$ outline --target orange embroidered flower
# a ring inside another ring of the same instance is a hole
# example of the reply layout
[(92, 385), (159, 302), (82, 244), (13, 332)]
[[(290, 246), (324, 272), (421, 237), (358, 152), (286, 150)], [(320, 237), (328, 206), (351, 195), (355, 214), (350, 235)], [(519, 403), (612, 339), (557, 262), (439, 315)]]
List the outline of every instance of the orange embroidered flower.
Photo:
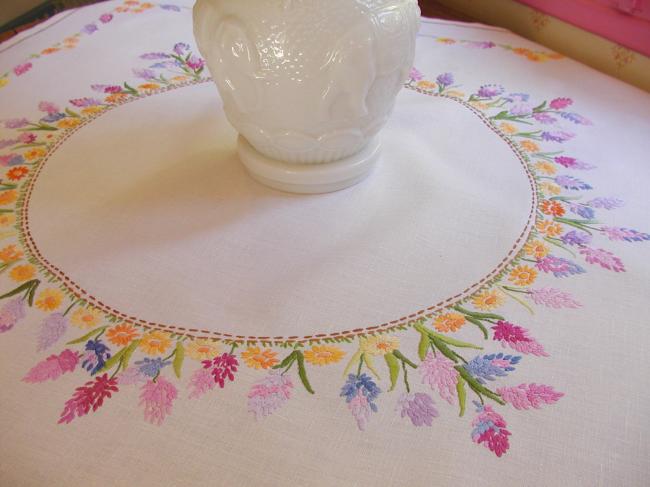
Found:
[(65, 38), (63, 42), (71, 44), (75, 44), (79, 42), (79, 38), (74, 36), (69, 37)]
[(372, 355), (384, 355), (393, 351), (399, 348), (400, 343), (398, 337), (383, 335), (377, 335), (373, 336), (360, 338), (360, 351)]
[(545, 182), (540, 183), (540, 189), (544, 194), (549, 195), (555, 195), (553, 196), (559, 195), (562, 191), (562, 190), (560, 186), (552, 182), (548, 181), (543, 181)]
[(257, 369), (267, 369), (278, 363), (277, 354), (276, 352), (269, 348), (260, 349), (259, 347), (249, 347), (246, 351), (242, 352), (241, 356), (248, 366)]
[(509, 276), (509, 280), (516, 285), (521, 286), (525, 286), (529, 285), (533, 283), (537, 276), (537, 271), (534, 269), (526, 265), (519, 265), (512, 270)]
[(63, 300), (64, 296), (63, 292), (58, 289), (54, 288), (47, 288), (39, 293), (37, 298), (34, 303), (36, 307), (44, 311), (53, 311), (59, 307)]
[(155, 330), (147, 333), (142, 337), (140, 342), (139, 347), (143, 352), (149, 355), (163, 355), (171, 345), (171, 340), (168, 334), (161, 331)]
[(154, 7), (153, 3), (145, 2), (140, 5), (140, 8), (145, 9), (149, 9)]
[(116, 12), (121, 13), (128, 12), (128, 7), (120, 6), (119, 6), (114, 9), (115, 11)]
[(19, 259), (23, 256), (23, 252), (17, 249), (15, 245), (12, 244), (0, 249), (0, 259), (3, 263), (7, 263), (15, 261)]
[(550, 52), (548, 53), (547, 54), (548, 58), (555, 60), (564, 59), (565, 57), (565, 56), (559, 53), (554, 52)]
[(187, 76), (182, 75), (178, 75), (173, 77), (172, 76), (171, 80), (177, 82), (184, 81), (190, 78)]
[(477, 101), (473, 101), (469, 103), (474, 107), (479, 109), (480, 110), (485, 110), (489, 108), (489, 105), (483, 102)]
[(36, 273), (36, 269), (33, 265), (29, 264), (19, 265), (15, 267), (10, 271), (9, 275), (11, 279), (17, 282), (21, 282), (26, 281), (34, 277)]
[(306, 350), (304, 353), (305, 360), (311, 364), (321, 366), (339, 362), (345, 354), (345, 352), (336, 346), (328, 345), (315, 345), (310, 350)]
[(554, 165), (549, 162), (545, 161), (537, 161), (535, 165), (536, 170), (547, 175), (552, 175), (556, 173), (556, 169)]
[(540, 151), (540, 149), (538, 145), (534, 142), (529, 140), (525, 140), (521, 142), (520, 141), (520, 146), (526, 151), (532, 153), (536, 153)]
[(550, 248), (542, 242), (538, 240), (534, 240), (529, 242), (524, 245), (524, 252), (528, 255), (532, 256), (538, 259), (545, 257), (550, 252)]
[(75, 118), (66, 118), (64, 119), (63, 119), (57, 123), (57, 127), (65, 129), (68, 129), (73, 128), (78, 126), (81, 122), (79, 119)]
[(563, 206), (559, 201), (553, 200), (544, 200), (541, 204), (540, 209), (544, 214), (553, 216), (560, 217), (565, 214), (565, 210)]
[(120, 346), (125, 346), (138, 337), (138, 333), (137, 329), (132, 326), (128, 324), (123, 323), (115, 326), (111, 328), (107, 331), (107, 339), (115, 345)]
[(556, 237), (562, 234), (563, 230), (562, 226), (558, 223), (547, 220), (542, 220), (537, 223), (536, 227), (539, 232), (546, 235), (550, 237)]
[(446, 95), (455, 98), (461, 98), (461, 99), (465, 97), (465, 93), (455, 90), (448, 90), (450, 91), (446, 91)]
[(437, 84), (433, 82), (425, 80), (422, 80), (417, 82), (417, 86), (420, 88), (425, 89), (429, 89), (433, 90), (437, 88)]
[(118, 103), (126, 99), (127, 98), (127, 94), (123, 93), (114, 93), (107, 96), (106, 96), (104, 100), (108, 103)]
[(5, 227), (13, 225), (15, 222), (15, 215), (12, 213), (0, 213), (0, 225), (1, 227)]
[(70, 320), (71, 324), (80, 328), (85, 329), (91, 328), (99, 325), (103, 317), (103, 313), (99, 310), (95, 308), (77, 308), (71, 316)]
[(16, 181), (21, 179), (29, 173), (29, 169), (24, 166), (16, 166), (7, 171), (6, 176), (9, 180)]
[(59, 48), (51, 47), (49, 48), (47, 48), (41, 51), (41, 54), (46, 55), (48, 55), (59, 51), (60, 50)]
[(23, 156), (28, 160), (32, 160), (37, 159), (43, 157), (46, 153), (45, 149), (39, 148), (32, 148), (24, 153)]
[(437, 42), (445, 44), (455, 44), (456, 42), (454, 39), (442, 37), (440, 37), (436, 39)]
[(18, 196), (18, 194), (16, 190), (8, 190), (0, 192), (0, 205), (7, 205), (12, 203), (16, 201)]
[(514, 134), (518, 132), (518, 129), (513, 125), (509, 123), (506, 122), (499, 124), (499, 128), (505, 133), (510, 134)]
[(154, 83), (143, 83), (138, 86), (138, 89), (143, 90), (155, 90), (161, 87), (159, 86), (161, 85)]
[(505, 296), (500, 292), (496, 290), (490, 290), (478, 294), (472, 298), (472, 302), (476, 308), (486, 311), (492, 310), (502, 305), (505, 301)]
[(83, 108), (81, 111), (82, 114), (88, 115), (92, 115), (101, 112), (104, 108), (100, 106), (88, 106), (90, 107)]
[(220, 347), (218, 342), (207, 339), (196, 339), (185, 345), (185, 349), (186, 355), (195, 360), (207, 360), (212, 359), (219, 354)]
[(139, 1), (135, 0), (125, 0), (124, 3), (124, 5), (134, 6), (139, 4)]
[(462, 314), (456, 313), (446, 313), (436, 317), (434, 321), (434, 326), (438, 331), (443, 332), (454, 332), (458, 330), (466, 323), (466, 319)]

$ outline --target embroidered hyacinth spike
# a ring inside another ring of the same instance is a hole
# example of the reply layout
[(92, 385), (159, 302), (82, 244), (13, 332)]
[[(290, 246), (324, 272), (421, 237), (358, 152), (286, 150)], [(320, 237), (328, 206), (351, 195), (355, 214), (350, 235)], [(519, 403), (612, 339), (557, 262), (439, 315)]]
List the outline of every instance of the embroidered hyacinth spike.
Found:
[(66, 402), (58, 423), (70, 423), (74, 418), (86, 415), (92, 410), (93, 412), (103, 405), (105, 399), (111, 397), (113, 392), (118, 392), (117, 382), (117, 378), (109, 378), (107, 373), (87, 382), (82, 386), (77, 388), (71, 399)]
[(141, 388), (140, 401), (139, 405), (144, 405), (144, 419), (152, 424), (161, 425), (164, 420), (172, 411), (172, 405), (178, 394), (176, 388), (173, 384), (160, 375), (155, 382), (152, 380), (147, 381)]
[(609, 251), (602, 249), (597, 249), (585, 246), (583, 246), (579, 251), (588, 263), (593, 264), (597, 264), (605, 269), (617, 272), (624, 272), (625, 268), (623, 263), (619, 258)]
[(418, 368), (422, 378), (422, 383), (428, 384), (432, 390), (437, 390), (440, 396), (446, 401), (451, 404), (455, 403), (457, 393), (458, 373), (454, 366), (454, 362), (440, 354), (435, 357), (430, 350)]
[(427, 393), (405, 393), (399, 398), (396, 411), (400, 412), (401, 418), (408, 417), (414, 426), (432, 426), (432, 422), (433, 418), (438, 417), (439, 413), (435, 407), (433, 399)]
[(530, 384), (521, 384), (515, 387), (503, 387), (496, 390), (504, 401), (510, 404), (517, 409), (523, 409), (525, 410), (533, 408), (538, 409), (544, 404), (551, 405), (558, 401), (564, 394), (554, 390), (552, 386), (532, 383)]
[(37, 351), (43, 351), (50, 347), (58, 341), (64, 334), (68, 326), (68, 318), (62, 314), (64, 313), (53, 313), (44, 319), (41, 324), (38, 336), (38, 342)]
[(210, 369), (215, 382), (222, 388), (224, 388), (226, 379), (232, 382), (235, 378), (235, 372), (237, 372), (239, 363), (235, 355), (228, 353), (224, 353), (211, 360), (206, 360), (202, 362), (204, 369)]
[(508, 347), (524, 354), (530, 354), (538, 356), (548, 356), (542, 345), (538, 343), (535, 339), (529, 336), (528, 331), (524, 328), (506, 321), (500, 320), (491, 328), (494, 332), (493, 337), (494, 341), (500, 341), (503, 347)]
[(25, 309), (25, 303), (23, 299), (19, 297), (5, 303), (0, 310), (0, 333), (6, 332), (12, 329), (18, 322), (24, 318), (26, 314)]
[(74, 371), (79, 361), (79, 355), (69, 349), (63, 350), (59, 355), (51, 355), (33, 367), (25, 376), (22, 380), (29, 383), (39, 383), (48, 380), (55, 380), (65, 373)]
[(379, 411), (374, 401), (375, 401), (381, 392), (381, 390), (367, 374), (363, 373), (358, 376), (354, 374), (349, 374), (346, 382), (341, 390), (340, 396), (345, 397), (348, 408), (355, 419), (360, 430), (364, 430), (368, 423), (371, 413)]
[(494, 411), (490, 405), (482, 405), (475, 402), (477, 409), (478, 416), (472, 422), (473, 429), (471, 435), (473, 441), (478, 444), (482, 444), (491, 451), (499, 458), (509, 449), (509, 436), (512, 434), (506, 429), (507, 425), (503, 417)]
[(195, 370), (191, 377), (188, 385), (189, 393), (188, 397), (191, 399), (197, 399), (216, 387), (216, 383), (210, 370), (205, 368)]
[(282, 375), (277, 372), (273, 372), (255, 383), (247, 395), (248, 399), (247, 403), (249, 412), (253, 413), (258, 420), (270, 415), (282, 407), (291, 397), (293, 387), (293, 383), (288, 375)]
[(574, 299), (571, 294), (554, 288), (546, 287), (548, 288), (531, 289), (527, 295), (535, 304), (558, 309), (561, 308), (577, 308), (582, 305)]

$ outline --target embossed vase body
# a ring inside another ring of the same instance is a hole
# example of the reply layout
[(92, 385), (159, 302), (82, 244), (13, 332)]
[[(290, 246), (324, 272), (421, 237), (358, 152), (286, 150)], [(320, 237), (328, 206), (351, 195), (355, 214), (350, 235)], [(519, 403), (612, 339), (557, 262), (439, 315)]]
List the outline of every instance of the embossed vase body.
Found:
[(194, 32), (200, 50), (219, 89), (228, 120), (253, 148), (263, 156), (292, 164), (322, 164), (342, 160), (360, 152), (371, 143), (390, 115), (397, 93), (406, 79), (414, 58), (415, 38), (419, 23), (419, 10), (416, 0), (197, 0), (194, 9)]

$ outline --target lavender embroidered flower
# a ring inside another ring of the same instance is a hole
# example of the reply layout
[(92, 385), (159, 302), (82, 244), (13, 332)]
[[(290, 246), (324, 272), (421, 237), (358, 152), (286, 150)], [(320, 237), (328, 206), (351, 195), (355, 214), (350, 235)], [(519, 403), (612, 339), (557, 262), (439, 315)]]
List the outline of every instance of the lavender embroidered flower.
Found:
[(571, 245), (571, 246), (575, 245), (579, 246), (587, 244), (591, 242), (592, 238), (590, 234), (576, 230), (573, 230), (560, 237), (564, 244)]
[(37, 351), (43, 351), (50, 347), (60, 339), (66, 331), (68, 324), (68, 319), (61, 313), (53, 313), (45, 318), (41, 324), (38, 336), (38, 342)]
[(509, 449), (509, 441), (508, 437), (512, 434), (506, 429), (507, 425), (504, 419), (488, 405), (484, 405), (474, 402), (478, 415), (472, 422), (473, 429), (471, 435), (473, 441), (478, 444), (482, 443), (491, 451), (500, 457)]
[(421, 72), (414, 67), (412, 67), (409, 72), (409, 78), (414, 81), (419, 81), (423, 79), (423, 76)]
[(190, 47), (188, 44), (181, 42), (174, 44), (173, 51), (179, 56), (184, 56), (186, 51), (190, 49)]
[(356, 421), (359, 429), (364, 430), (370, 417), (370, 413), (378, 411), (377, 405), (374, 402), (382, 391), (367, 374), (363, 373), (361, 375), (349, 374), (346, 382), (341, 390), (340, 396), (345, 397), (348, 407)]
[(16, 118), (12, 119), (9, 119), (4, 121), (4, 126), (9, 129), (16, 129), (21, 128), (29, 124), (29, 121), (25, 118)]
[(579, 114), (571, 112), (563, 112), (559, 114), (563, 118), (569, 120), (574, 123), (582, 125), (594, 125), (591, 121), (585, 117)]
[(156, 73), (152, 70), (147, 68), (136, 68), (132, 70), (134, 71), (133, 72), (136, 77), (148, 80), (154, 79), (156, 77)]
[(588, 206), (581, 204), (571, 204), (569, 207), (570, 211), (580, 216), (585, 219), (589, 220), (595, 218), (595, 213), (594, 209)]
[(525, 102), (529, 100), (529, 95), (524, 93), (512, 93), (505, 97), (506, 102), (507, 101), (513, 103), (518, 102), (516, 103), (520, 103)]
[(514, 105), (509, 109), (509, 114), (516, 117), (527, 117), (533, 113), (532, 107), (523, 103), (519, 103), (521, 104)]
[(89, 340), (85, 346), (86, 353), (83, 358), (82, 367), (93, 375), (100, 371), (104, 366), (106, 362), (111, 356), (110, 350), (101, 340), (97, 339), (98, 340)]
[(399, 398), (396, 411), (400, 413), (402, 418), (408, 416), (414, 426), (432, 426), (432, 422), (433, 418), (438, 417), (439, 413), (435, 407), (433, 399), (427, 393), (405, 393)]
[(504, 88), (502, 86), (494, 84), (490, 84), (486, 85), (482, 85), (479, 89), (477, 93), (478, 96), (484, 98), (492, 98), (501, 94), (504, 92)]
[(19, 165), (24, 163), (24, 159), (22, 155), (11, 153), (6, 155), (0, 156), (0, 166), (12, 166)]
[(442, 355), (434, 356), (430, 350), (424, 359), (421, 363), (418, 369), (422, 378), (422, 383), (426, 383), (430, 386), (432, 390), (437, 390), (441, 397), (449, 403), (454, 404), (457, 392), (456, 389), (459, 374), (455, 368), (455, 363)]
[(571, 176), (565, 175), (556, 176), (554, 180), (557, 184), (566, 189), (575, 190), (589, 190), (593, 188), (590, 185), (578, 179)]
[(533, 118), (537, 121), (543, 124), (549, 124), (553, 123), (557, 121), (557, 119), (553, 117), (546, 113), (533, 113)]
[(82, 32), (88, 34), (88, 35), (92, 34), (98, 30), (98, 28), (95, 24), (91, 23), (86, 25), (82, 28)]
[(26, 316), (25, 303), (21, 296), (5, 303), (0, 310), (0, 333), (6, 332), (13, 328), (16, 324)]
[(144, 405), (144, 419), (152, 424), (161, 425), (164, 420), (172, 411), (173, 402), (177, 397), (178, 393), (176, 387), (161, 375), (156, 382), (150, 380), (142, 386), (139, 405)]
[(464, 44), (467, 45), (465, 46), (472, 48), (484, 49), (488, 49), (496, 47), (495, 43), (491, 41), (470, 41)]
[(558, 309), (561, 308), (577, 308), (582, 305), (574, 299), (570, 294), (554, 288), (541, 288), (539, 289), (530, 289), (527, 296), (536, 304)]
[(515, 365), (521, 360), (521, 356), (505, 355), (503, 353), (475, 356), (472, 360), (463, 366), (467, 372), (483, 384), (487, 381), (493, 381), (497, 377), (502, 377), (506, 376), (508, 372), (515, 370)]
[(591, 164), (580, 161), (572, 157), (562, 156), (556, 156), (554, 159), (555, 162), (569, 169), (573, 169), (586, 170), (593, 169), (597, 166)]
[(165, 10), (171, 11), (180, 12), (180, 7), (179, 7), (175, 5), (167, 4), (164, 4), (160, 5), (160, 7)]
[(611, 252), (603, 249), (596, 249), (584, 246), (579, 251), (588, 263), (593, 264), (597, 264), (606, 269), (616, 272), (624, 272), (625, 268), (623, 262)]
[(152, 60), (166, 59), (170, 57), (171, 56), (167, 54), (162, 52), (149, 52), (151, 53), (146, 53), (139, 56), (141, 59)]
[(453, 84), (454, 80), (452, 73), (444, 73), (437, 76), (436, 81), (440, 87), (445, 88)]
[(156, 358), (150, 359), (145, 357), (143, 360), (135, 362), (135, 365), (138, 365), (139, 371), (143, 374), (149, 377), (154, 378), (159, 375), (161, 369), (168, 365), (170, 365), (170, 361), (164, 361), (160, 358)]
[(587, 202), (586, 204), (595, 208), (600, 208), (608, 210), (616, 209), (622, 207), (624, 204), (623, 200), (617, 198), (605, 197), (597, 197)]
[(544, 131), (540, 134), (543, 141), (550, 141), (562, 143), (574, 137), (574, 134), (568, 132), (562, 131), (556, 131), (552, 132)]
[(551, 255), (547, 255), (547, 256), (537, 261), (536, 268), (547, 273), (552, 273), (556, 277), (566, 277), (570, 275), (580, 274), (586, 272), (581, 266), (569, 260)]
[(273, 372), (254, 384), (247, 396), (248, 411), (254, 414), (257, 420), (261, 419), (272, 414), (283, 406), (291, 397), (293, 386), (291, 379), (288, 375), (283, 375), (277, 372)]
[(62, 113), (51, 113), (41, 118), (40, 121), (50, 123), (60, 120), (66, 117), (66, 114)]
[(635, 230), (621, 227), (612, 227), (604, 226), (600, 230), (610, 239), (608, 240), (617, 241), (638, 242), (650, 240), (650, 234), (639, 232)]
[(73, 105), (77, 107), (85, 107), (102, 105), (103, 103), (99, 100), (95, 98), (84, 97), (84, 98), (71, 99), (70, 102)]

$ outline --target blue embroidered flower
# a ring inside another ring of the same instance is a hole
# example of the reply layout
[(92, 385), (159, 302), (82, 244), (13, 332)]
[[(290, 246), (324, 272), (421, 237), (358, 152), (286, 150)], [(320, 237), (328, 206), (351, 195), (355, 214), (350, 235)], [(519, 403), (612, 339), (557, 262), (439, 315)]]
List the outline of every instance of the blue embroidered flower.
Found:
[(142, 360), (134, 363), (139, 366), (138, 369), (141, 373), (149, 377), (156, 377), (159, 373), (162, 368), (170, 364), (169, 360), (164, 362), (161, 358), (148, 359), (150, 358), (145, 358)]
[(590, 120), (579, 114), (571, 112), (560, 112), (560, 116), (565, 119), (569, 120), (574, 123), (584, 125), (592, 125), (592, 122)]
[(592, 241), (592, 237), (589, 233), (573, 230), (560, 237), (563, 242), (568, 245), (577, 245), (579, 246), (588, 244)]
[(579, 265), (567, 259), (558, 257), (551, 255), (550, 255), (538, 260), (536, 264), (536, 268), (547, 273), (552, 273), (556, 277), (566, 277), (570, 275), (585, 273), (585, 269)]
[(378, 408), (374, 402), (382, 391), (367, 374), (363, 373), (361, 375), (349, 374), (346, 382), (341, 390), (340, 396), (346, 398), (346, 402), (349, 403), (361, 392), (367, 401), (373, 412), (377, 412)]
[(524, 93), (512, 93), (505, 97), (504, 99), (509, 102), (513, 103), (514, 102), (519, 102), (519, 103), (528, 101), (529, 99), (529, 95)]
[(503, 353), (475, 356), (471, 361), (464, 365), (464, 368), (475, 378), (481, 383), (485, 383), (486, 380), (492, 381), (497, 377), (504, 377), (510, 372), (515, 370), (515, 366), (521, 360), (521, 356), (505, 355)]
[(57, 112), (53, 112), (41, 118), (40, 120), (44, 122), (51, 123), (59, 120), (66, 117), (67, 116), (63, 113)]
[(577, 190), (588, 190), (593, 188), (590, 185), (578, 179), (571, 176), (565, 175), (562, 175), (555, 177), (555, 182), (562, 187), (566, 189)]
[(452, 73), (444, 73), (437, 76), (436, 80), (439, 86), (445, 88), (453, 84), (454, 80)]
[(98, 340), (89, 340), (85, 346), (86, 354), (84, 355), (84, 359), (82, 363), (82, 367), (93, 375), (103, 368), (106, 362), (111, 356), (110, 350), (101, 340), (97, 339)]
[(588, 206), (580, 204), (570, 204), (570, 211), (580, 216), (585, 219), (589, 220), (595, 218), (595, 210)]

